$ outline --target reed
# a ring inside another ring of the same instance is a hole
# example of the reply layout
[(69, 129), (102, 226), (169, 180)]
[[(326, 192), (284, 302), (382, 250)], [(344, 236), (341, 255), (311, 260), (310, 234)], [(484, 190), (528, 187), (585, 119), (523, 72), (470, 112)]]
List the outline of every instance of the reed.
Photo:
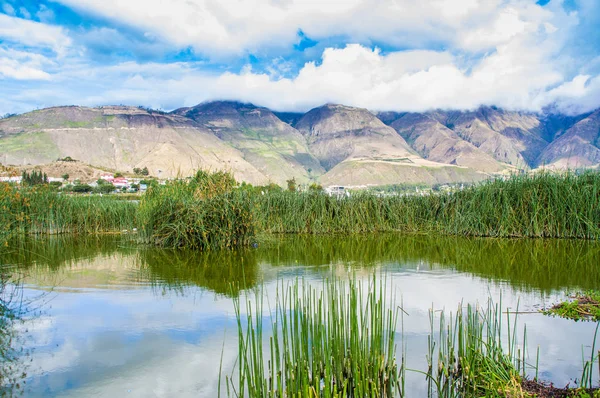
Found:
[(252, 200), (248, 191), (234, 190), (235, 181), (231, 175), (223, 172), (209, 173), (198, 171), (194, 177), (188, 180), (178, 180), (151, 187), (141, 200), (138, 213), (143, 239), (148, 243), (163, 247), (174, 248), (189, 248), (199, 250), (207, 250), (221, 248), (231, 248), (249, 245), (254, 235), (253, 214), (251, 210)]
[(429, 366), (427, 376), (429, 381), (430, 395), (444, 398), (459, 397), (529, 397), (520, 384), (526, 375), (527, 364), (526, 359), (526, 327), (520, 345), (518, 343), (517, 313), (512, 318), (507, 314), (505, 330), (503, 324), (501, 305), (489, 301), (486, 308), (475, 307), (468, 305), (465, 310), (460, 305), (454, 318), (451, 313), (448, 319), (442, 311), (439, 320), (439, 325), (436, 331), (434, 311), (430, 311), (430, 320), (431, 334), (428, 340), (429, 351), (427, 358)]
[(321, 290), (299, 281), (287, 286), (278, 285), (275, 309), (270, 316), (264, 317), (264, 295), (259, 292), (255, 298), (243, 302), (239, 298), (234, 300), (238, 329), (238, 347), (239, 351), (237, 379), (227, 377), (227, 391), (229, 396), (244, 397), (394, 397), (403, 394), (403, 363), (399, 367), (395, 358), (396, 345), (395, 341), (398, 312), (393, 302), (389, 302), (385, 283), (379, 284), (374, 276), (366, 289), (353, 279), (346, 283), (336, 279), (325, 279)]
[(439, 233), (453, 235), (495, 237), (526, 237), (598, 239), (600, 235), (600, 172), (591, 171), (580, 174), (570, 173), (559, 174), (541, 173), (533, 175), (518, 175), (505, 180), (494, 180), (453, 192), (418, 196), (414, 195), (380, 196), (367, 192), (357, 193), (348, 198), (337, 198), (318, 193), (271, 192), (257, 198), (257, 228), (268, 233), (311, 233), (316, 234), (396, 231), (426, 233)]
[(28, 188), (15, 186), (11, 184), (0, 184), (0, 227), (6, 238), (10, 235), (37, 234), (60, 234), (64, 233), (85, 234), (116, 232), (126, 229), (133, 229), (136, 225), (137, 204), (131, 202), (116, 200), (111, 197), (89, 196), (73, 196), (60, 194), (45, 187), (39, 186)]
[(269, 189), (264, 195), (247, 185), (238, 186), (230, 174), (223, 172), (209, 173), (199, 170), (193, 178), (153, 186), (141, 199), (139, 209), (135, 203), (106, 197), (61, 195), (44, 188), (19, 188), (6, 184), (0, 185), (0, 237), (9, 233), (99, 233), (139, 227), (144, 241), (163, 247), (180, 248), (184, 247), (200, 250), (237, 247), (252, 244), (256, 233), (275, 234), (352, 234), (392, 231), (466, 236), (600, 239), (600, 173), (592, 171), (581, 173), (520, 175), (504, 180), (489, 181), (463, 190), (419, 196), (411, 195), (381, 196), (371, 192), (358, 192), (347, 198), (336, 198), (317, 191), (300, 193)]

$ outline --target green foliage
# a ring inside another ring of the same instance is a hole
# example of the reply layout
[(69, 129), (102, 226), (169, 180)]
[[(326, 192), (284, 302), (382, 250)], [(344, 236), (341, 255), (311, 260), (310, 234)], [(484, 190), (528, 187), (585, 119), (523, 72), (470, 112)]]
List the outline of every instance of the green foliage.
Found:
[(76, 184), (72, 186), (71, 191), (71, 192), (76, 193), (88, 193), (93, 191), (93, 189), (90, 185), (86, 184)]
[(98, 179), (97, 182), (97, 187), (93, 189), (93, 192), (105, 194), (107, 194), (111, 193), (115, 191), (115, 186), (111, 183), (107, 181), (102, 179)]
[(143, 167), (145, 168), (133, 168), (133, 171), (136, 175), (147, 176), (149, 175), (149, 171), (147, 167)]
[(142, 234), (146, 241), (164, 247), (174, 247), (202, 250), (221, 248), (230, 248), (248, 245), (254, 236), (254, 227), (251, 196), (247, 191), (234, 189), (236, 183), (232, 176), (225, 172), (208, 173), (203, 171), (198, 171), (195, 176), (187, 181), (178, 180), (170, 182), (165, 185), (153, 185), (142, 198), (139, 207), (139, 216)]
[(58, 193), (46, 186), (40, 185), (29, 188), (20, 188), (13, 185), (0, 183), (0, 230), (7, 236), (29, 234), (49, 234), (72, 233), (78, 234), (112, 232), (136, 227), (136, 205), (128, 201), (113, 200), (108, 197), (101, 197), (89, 195), (83, 196), (71, 196)]
[(309, 187), (308, 190), (311, 192), (323, 192), (323, 188), (322, 185), (316, 183), (312, 183)]
[(288, 192), (272, 193), (257, 200), (257, 224), (259, 230), (274, 233), (353, 233), (394, 231), (449, 234), (466, 236), (569, 238), (600, 239), (600, 173), (591, 171), (579, 175), (570, 173), (561, 175), (542, 173), (531, 176), (525, 175), (512, 177), (506, 181), (499, 180), (491, 181), (459, 191), (421, 196), (413, 195), (380, 196), (367, 192), (358, 192), (348, 198), (338, 198), (310, 193), (292, 194)]
[[(378, 284), (374, 276), (367, 287), (352, 279), (348, 282), (333, 278), (325, 280), (321, 290), (299, 281), (287, 286), (278, 286), (274, 311), (269, 318), (264, 316), (263, 296), (259, 293), (254, 299), (233, 299), (238, 326), (238, 378), (236, 383), (227, 378), (228, 395), (253, 398), (264, 397), (394, 397), (403, 395), (402, 372), (395, 359), (395, 337), (399, 311), (387, 294), (387, 286)], [(266, 333), (271, 336), (267, 342), (263, 333), (265, 326), (271, 329)], [(264, 358), (264, 351), (268, 352), (268, 358)]]
[(116, 172), (114, 175), (115, 178), (118, 178), (123, 177), (123, 174), (120, 172)]
[(23, 171), (22, 176), (22, 184), (26, 186), (31, 186), (44, 184), (48, 184), (48, 178), (46, 174), (41, 172), (42, 171), (34, 170), (30, 173), (26, 172), (28, 171)]
[(68, 181), (68, 180), (70, 176), (68, 173), (66, 173), (62, 175), (62, 177), (64, 181)]
[[(58, 161), (69, 162), (75, 162), (76, 160), (69, 156), (67, 156), (63, 158), (59, 158)], [(67, 178), (68, 180), (68, 177)]]
[(572, 300), (568, 300), (557, 304), (547, 310), (542, 311), (545, 314), (570, 319), (577, 321), (584, 320), (600, 322), (600, 291), (594, 291), (590, 291), (577, 293), (571, 296)]
[(58, 181), (53, 181), (49, 183), (49, 186), (55, 190), (57, 190), (62, 186), (62, 182)]
[(286, 181), (288, 191), (292, 192), (296, 192), (297, 188), (297, 184), (295, 178), (293, 178), (291, 179)]

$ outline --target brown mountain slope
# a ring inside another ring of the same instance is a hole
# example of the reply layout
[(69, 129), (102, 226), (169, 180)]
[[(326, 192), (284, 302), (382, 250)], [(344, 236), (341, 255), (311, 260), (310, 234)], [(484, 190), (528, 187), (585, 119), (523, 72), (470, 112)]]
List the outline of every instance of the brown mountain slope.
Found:
[(485, 172), (499, 172), (506, 169), (506, 165), (500, 163), (491, 156), (463, 139), (456, 133), (436, 120), (425, 114), (410, 113), (397, 118), (391, 125), (423, 158), (437, 162), (462, 166)]
[(177, 109), (173, 113), (191, 118), (212, 132), (221, 139), (242, 152), (246, 160), (275, 182), (284, 185), (287, 179), (295, 178), (298, 182), (306, 182), (315, 177), (321, 175), (324, 171), (320, 164), (310, 152), (303, 136), (295, 129), (281, 120), (270, 110), (252, 105), (229, 101), (218, 101), (198, 105), (192, 108)]
[(477, 110), (468, 112), (456, 111), (445, 112), (441, 111), (431, 112), (427, 114), (454, 131), (463, 139), (469, 142), (484, 152), (494, 157), (497, 161), (515, 166), (524, 169), (535, 167), (537, 159), (544, 148), (549, 144), (543, 137), (544, 133), (544, 127), (537, 116), (529, 113), (505, 111), (492, 107), (482, 107)]
[(600, 110), (598, 110), (587, 117), (579, 121), (558, 138), (551, 143), (541, 154), (539, 160), (539, 164), (547, 167), (561, 169), (587, 167), (597, 167), (600, 163)]
[(325, 169), (329, 170), (342, 161), (351, 159), (374, 158), (383, 158), (400, 159), (418, 157), (402, 137), (367, 110), (340, 105), (329, 104), (311, 110), (307, 113), (296, 123), (296, 127), (307, 139), (309, 148)]
[(172, 177), (179, 174), (188, 175), (197, 168), (230, 170), (240, 179), (256, 183), (265, 183), (269, 180), (244, 159), (241, 153), (192, 121), (181, 116), (155, 113), (132, 107), (108, 107), (96, 108), (74, 107), (58, 107), (44, 109), (5, 119), (0, 121), (0, 163), (21, 165), (48, 163), (62, 157), (68, 156), (86, 163), (128, 172), (135, 167), (148, 167), (152, 175), (163, 177)]
[(328, 172), (320, 179), (324, 185), (373, 185), (421, 182), (435, 183), (440, 182), (474, 181), (485, 177), (473, 170), (432, 162), (421, 158), (394, 129), (386, 125), (370, 112), (364, 109), (329, 104), (310, 111), (296, 123), (296, 128), (306, 136), (310, 149)]

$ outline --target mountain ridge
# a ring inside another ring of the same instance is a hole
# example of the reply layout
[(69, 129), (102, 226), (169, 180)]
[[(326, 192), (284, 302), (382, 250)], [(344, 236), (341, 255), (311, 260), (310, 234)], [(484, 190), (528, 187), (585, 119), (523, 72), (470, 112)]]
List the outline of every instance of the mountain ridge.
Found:
[(509, 111), (494, 107), (481, 107), (472, 111), (380, 112), (338, 104), (326, 104), (303, 113), (271, 111), (267, 108), (236, 101), (212, 101), (167, 112), (128, 106), (106, 106), (93, 108), (76, 106), (54, 107), (0, 119), (0, 163), (20, 165), (47, 163), (61, 157), (70, 156), (94, 165), (127, 171), (135, 167), (147, 166), (154, 175), (166, 178), (187, 175), (197, 168), (229, 170), (240, 180), (256, 184), (276, 183), (283, 186), (290, 178), (302, 183), (318, 182), (328, 185), (379, 185), (384, 184), (473, 182), (493, 175), (540, 168), (559, 169), (578, 167), (597, 168), (600, 163), (600, 110), (576, 116)]

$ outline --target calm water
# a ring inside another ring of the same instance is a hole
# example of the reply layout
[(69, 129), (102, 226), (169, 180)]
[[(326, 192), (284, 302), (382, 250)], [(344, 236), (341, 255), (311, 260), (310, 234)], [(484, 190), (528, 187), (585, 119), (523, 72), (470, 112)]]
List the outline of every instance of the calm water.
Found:
[[(405, 305), (404, 334), (409, 368), (425, 370), (430, 309), (455, 311), (460, 302), (485, 304), (489, 298), (502, 301), (503, 306), (529, 313), (520, 315), (520, 325), (527, 324), (529, 361), (535, 362), (536, 350), (540, 347), (539, 377), (563, 386), (581, 376), (582, 350), (589, 358), (595, 325), (547, 317), (534, 312), (563, 298), (566, 290), (600, 288), (600, 245), (594, 242), (447, 238), (434, 238), (423, 236), (375, 235), (356, 237), (298, 237), (272, 238), (251, 250), (208, 254), (135, 248), (129, 239), (120, 238), (76, 240), (61, 238), (27, 241), (1, 256), (0, 263), (9, 265), (24, 300), (33, 311), (17, 329), (20, 343), (27, 353), (21, 365), (26, 372), (24, 396), (107, 397), (215, 397), (222, 354), (224, 372), (231, 373), (237, 356), (237, 338), (232, 296), (244, 295), (259, 288), (273, 300), (278, 281), (293, 281), (299, 276), (315, 284), (333, 273), (341, 277), (351, 274), (366, 280), (375, 273), (384, 276)], [(407, 372), (407, 389), (410, 397), (425, 396), (426, 383), (423, 376), (415, 372)], [(246, 285), (248, 290), (231, 290), (231, 281)]]

